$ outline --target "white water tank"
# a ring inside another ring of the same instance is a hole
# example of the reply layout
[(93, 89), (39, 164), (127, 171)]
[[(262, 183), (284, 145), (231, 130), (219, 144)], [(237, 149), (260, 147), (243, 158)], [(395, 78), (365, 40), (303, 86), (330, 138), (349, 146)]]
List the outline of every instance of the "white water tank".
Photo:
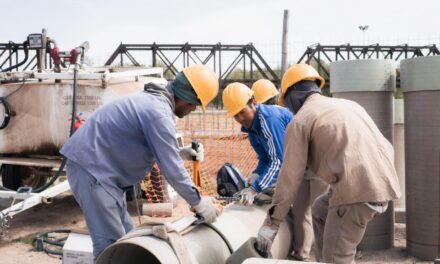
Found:
[[(55, 155), (67, 139), (69, 134), (71, 120), (73, 86), (72, 81), (64, 80), (58, 84), (53, 80), (45, 80), (41, 82), (35, 81), (31, 82), (0, 84), (0, 97), (4, 98), (10, 106), (14, 114), (5, 128), (0, 130), (0, 154), (32, 154)], [(109, 80), (107, 87), (103, 88), (101, 80), (78, 80), (77, 97), (77, 113), (82, 112), (85, 120), (99, 107), (126, 94), (143, 90), (144, 83), (140, 81), (136, 82), (133, 78), (118, 78)]]

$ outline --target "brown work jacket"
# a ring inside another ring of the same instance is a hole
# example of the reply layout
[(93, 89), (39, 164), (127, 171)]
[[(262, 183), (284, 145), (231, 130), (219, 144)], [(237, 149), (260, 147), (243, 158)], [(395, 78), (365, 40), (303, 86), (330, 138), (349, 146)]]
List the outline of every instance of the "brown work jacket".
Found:
[(295, 200), (299, 187), (304, 177), (304, 171), (307, 165), (312, 172), (330, 185), (331, 198), (329, 207), (364, 202), (383, 202), (397, 199), (401, 194), (399, 184), (394, 165), (394, 151), (392, 146), (379, 130), (372, 119), (360, 105), (350, 100), (330, 98), (317, 94), (312, 94), (305, 102), (300, 110), (288, 126), (285, 134), (284, 159), (276, 185), (275, 192), (267, 221), (271, 224), (279, 225), (282, 221)]

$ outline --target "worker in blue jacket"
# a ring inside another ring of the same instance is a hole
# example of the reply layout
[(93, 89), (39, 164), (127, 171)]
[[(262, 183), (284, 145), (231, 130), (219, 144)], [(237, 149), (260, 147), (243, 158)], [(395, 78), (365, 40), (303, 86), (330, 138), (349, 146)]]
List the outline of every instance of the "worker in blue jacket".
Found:
[(227, 86), (223, 92), (222, 99), (227, 112), (227, 117), (234, 117), (236, 121), (242, 125), (242, 131), (248, 134), (249, 140), (258, 157), (258, 164), (251, 175), (248, 177), (247, 182), (249, 187), (243, 190), (241, 194), (243, 204), (248, 205), (252, 204), (257, 193), (266, 192), (275, 185), (279, 171), (283, 158), (283, 147), (285, 130), (289, 122), (293, 119), (293, 115), (287, 109), (274, 105), (257, 104), (253, 96), (254, 92), (245, 85), (237, 82)]
[[(275, 105), (258, 104), (254, 98), (254, 91), (250, 89), (245, 85), (240, 83), (232, 83), (225, 88), (222, 95), (223, 103), (227, 111), (227, 115), (233, 118), (242, 125), (242, 131), (248, 134), (250, 142), (258, 157), (258, 164), (251, 175), (247, 178), (247, 187), (236, 194), (241, 198), (240, 203), (247, 206), (252, 205), (255, 199), (262, 200), (261, 197), (267, 197), (264, 193), (271, 195), (274, 189), (283, 160), (283, 151), (285, 132), (288, 125), (291, 121), (294, 122), (294, 117), (288, 109)], [(299, 192), (297, 200), (292, 206), (289, 216), (291, 219), (292, 231), (292, 249), (291, 258), (298, 260), (308, 260), (313, 242), (313, 230), (311, 216), (311, 184), (310, 180), (304, 180)]]
[(67, 168), (67, 176), (72, 191), (83, 212), (93, 243), (93, 253), (96, 257), (108, 246), (134, 228), (126, 208), (125, 191), (142, 180), (155, 162), (157, 162), (167, 182), (209, 223), (214, 222), (219, 213), (211, 197), (202, 197), (189, 176), (182, 159), (191, 160), (194, 156), (199, 160), (203, 158), (203, 147), (197, 152), (189, 146), (179, 149), (176, 137), (175, 116), (181, 118), (195, 110), (198, 105), (204, 108), (218, 93), (218, 76), (204, 65), (195, 65), (186, 68), (176, 76), (175, 80), (164, 86), (151, 83), (145, 84), (144, 91), (125, 96), (103, 106), (91, 115), (66, 143), (60, 151), (68, 159)]

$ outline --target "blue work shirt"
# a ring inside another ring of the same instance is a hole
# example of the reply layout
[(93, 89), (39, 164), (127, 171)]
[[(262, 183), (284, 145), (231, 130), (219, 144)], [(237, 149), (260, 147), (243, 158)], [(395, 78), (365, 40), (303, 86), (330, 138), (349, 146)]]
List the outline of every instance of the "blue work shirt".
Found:
[(286, 128), (290, 121), (293, 120), (293, 116), (291, 112), (285, 108), (275, 105), (271, 105), (257, 104), (255, 117), (253, 121), (251, 129), (247, 129), (242, 126), (242, 131), (248, 134), (249, 139), (252, 146), (256, 152), (258, 157), (258, 164), (253, 173), (257, 173), (259, 176), (253, 184), (253, 188), (258, 192), (264, 191), (274, 186), (277, 180), (279, 171), (283, 160), (283, 151), (284, 139)]
[(165, 179), (192, 207), (200, 202), (200, 195), (189, 176), (179, 155), (179, 149), (176, 134), (174, 115), (174, 97), (168, 86), (164, 87), (154, 84), (145, 85), (147, 91), (127, 95), (103, 106), (93, 113), (65, 144), (60, 152), (69, 159), (81, 166), (96, 178), (98, 182), (118, 200), (124, 198), (124, 189), (140, 182), (151, 169), (152, 165), (157, 162)]

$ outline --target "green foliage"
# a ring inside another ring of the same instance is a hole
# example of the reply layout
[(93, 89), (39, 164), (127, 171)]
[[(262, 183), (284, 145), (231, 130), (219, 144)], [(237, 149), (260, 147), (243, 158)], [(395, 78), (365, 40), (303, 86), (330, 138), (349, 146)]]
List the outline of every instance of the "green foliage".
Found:
[(14, 242), (20, 242), (26, 244), (32, 244), (35, 239), (36, 238), (38, 234), (32, 234), (25, 236), (15, 240)]

